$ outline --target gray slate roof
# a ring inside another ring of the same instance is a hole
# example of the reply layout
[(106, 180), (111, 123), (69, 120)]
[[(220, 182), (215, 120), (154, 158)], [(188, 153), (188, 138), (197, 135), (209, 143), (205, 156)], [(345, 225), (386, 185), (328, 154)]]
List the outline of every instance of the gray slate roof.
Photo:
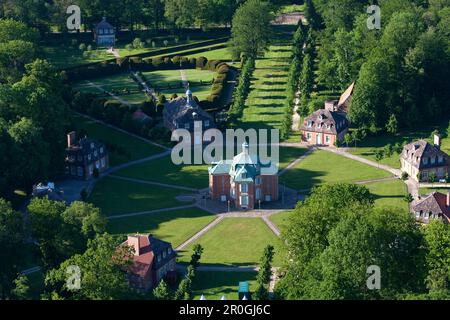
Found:
[[(214, 128), (214, 118), (205, 111), (192, 99), (188, 102), (186, 97), (179, 97), (166, 103), (163, 110), (163, 116), (165, 125), (169, 129), (173, 131), (177, 128), (174, 122), (178, 123), (178, 128), (183, 129), (186, 123), (192, 123), (195, 121), (202, 121), (209, 120), (210, 124), (208, 128)], [(188, 130), (193, 131), (194, 127), (192, 124)]]
[[(348, 121), (344, 113), (339, 112), (335, 112), (324, 109), (319, 109), (304, 119), (304, 122), (301, 128), (301, 130), (323, 133), (333, 134), (337, 134), (348, 128)], [(319, 127), (316, 125), (319, 124)]]
[[(413, 166), (420, 169), (425, 168), (441, 166), (447, 166), (449, 163), (449, 156), (444, 152), (437, 146), (431, 144), (424, 140), (420, 140), (409, 144), (405, 145), (401, 154), (401, 157)], [(430, 158), (427, 164), (424, 164), (422, 160), (425, 157)], [(439, 156), (443, 158), (443, 162), (439, 163), (438, 161)], [(435, 158), (435, 163), (431, 165), (431, 158)]]

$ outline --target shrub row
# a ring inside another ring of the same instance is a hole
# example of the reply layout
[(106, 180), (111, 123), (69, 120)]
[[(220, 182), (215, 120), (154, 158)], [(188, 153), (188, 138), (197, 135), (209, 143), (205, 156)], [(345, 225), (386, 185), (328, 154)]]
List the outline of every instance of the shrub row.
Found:
[(296, 94), (299, 89), (299, 79), (300, 79), (303, 56), (304, 56), (303, 52), (304, 44), (306, 40), (306, 35), (305, 28), (300, 20), (296, 32), (294, 33), (292, 49), (292, 60), (289, 71), (288, 78), (286, 97), (286, 104), (284, 113), (284, 117), (281, 125), (280, 134), (281, 139), (284, 140), (288, 139), (292, 131), (293, 117), (294, 108), (295, 104)]
[(236, 87), (233, 98), (233, 102), (228, 112), (228, 124), (232, 127), (236, 126), (236, 122), (242, 115), (245, 104), (248, 94), (250, 90), (251, 79), (255, 66), (255, 62), (253, 58), (248, 58), (243, 65), (239, 80), (238, 86)]

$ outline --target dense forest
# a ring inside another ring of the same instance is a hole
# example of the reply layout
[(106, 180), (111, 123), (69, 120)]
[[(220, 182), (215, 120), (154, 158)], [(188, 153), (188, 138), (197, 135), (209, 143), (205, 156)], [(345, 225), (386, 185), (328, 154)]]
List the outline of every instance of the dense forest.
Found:
[(313, 29), (317, 47), (318, 66), (317, 71), (318, 89), (326, 88), (340, 93), (354, 81), (357, 81), (349, 114), (349, 118), (355, 126), (374, 132), (385, 127), (389, 120), (397, 122), (399, 128), (415, 128), (420, 125), (435, 124), (450, 117), (450, 79), (446, 76), (450, 71), (450, 1), (440, 0), (381, 0), (377, 2), (380, 7), (381, 17), (381, 28), (370, 30), (367, 25), (367, 20), (372, 18), (366, 12), (367, 7), (375, 1), (347, 0), (307, 0), (305, 13)]

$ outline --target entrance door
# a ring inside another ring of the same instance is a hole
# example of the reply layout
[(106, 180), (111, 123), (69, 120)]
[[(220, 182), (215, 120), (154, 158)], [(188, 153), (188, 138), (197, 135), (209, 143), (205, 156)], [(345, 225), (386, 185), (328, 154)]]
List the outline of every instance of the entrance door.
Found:
[(319, 145), (321, 144), (321, 134), (320, 133), (316, 133), (316, 144)]

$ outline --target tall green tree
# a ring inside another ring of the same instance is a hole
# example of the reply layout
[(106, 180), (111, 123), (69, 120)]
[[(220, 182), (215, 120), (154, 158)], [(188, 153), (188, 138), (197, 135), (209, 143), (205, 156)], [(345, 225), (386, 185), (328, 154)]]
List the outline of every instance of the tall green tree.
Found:
[[(50, 292), (62, 299), (79, 300), (87, 299), (94, 300), (129, 299), (137, 296), (130, 288), (125, 276), (125, 272), (132, 262), (133, 255), (132, 248), (127, 246), (119, 246), (120, 243), (112, 238), (112, 236), (105, 233), (88, 242), (87, 250), (83, 253), (74, 255), (65, 261), (58, 267), (49, 271), (46, 275), (45, 283), (49, 288)], [(70, 266), (78, 266), (81, 275), (79, 288), (70, 286), (73, 284), (68, 277), (68, 271)]]
[(274, 247), (270, 245), (265, 247), (261, 260), (258, 273), (257, 280), (258, 285), (255, 294), (255, 298), (258, 300), (268, 300), (269, 296), (269, 285), (271, 280), (272, 272), (272, 264), (274, 253)]
[(261, 0), (248, 0), (237, 9), (233, 17), (231, 35), (229, 46), (231, 51), (235, 57), (239, 57), (243, 54), (250, 57), (255, 58), (267, 49), (270, 41), (271, 33), (271, 28), (270, 23), (273, 19), (271, 6), (269, 2)]

